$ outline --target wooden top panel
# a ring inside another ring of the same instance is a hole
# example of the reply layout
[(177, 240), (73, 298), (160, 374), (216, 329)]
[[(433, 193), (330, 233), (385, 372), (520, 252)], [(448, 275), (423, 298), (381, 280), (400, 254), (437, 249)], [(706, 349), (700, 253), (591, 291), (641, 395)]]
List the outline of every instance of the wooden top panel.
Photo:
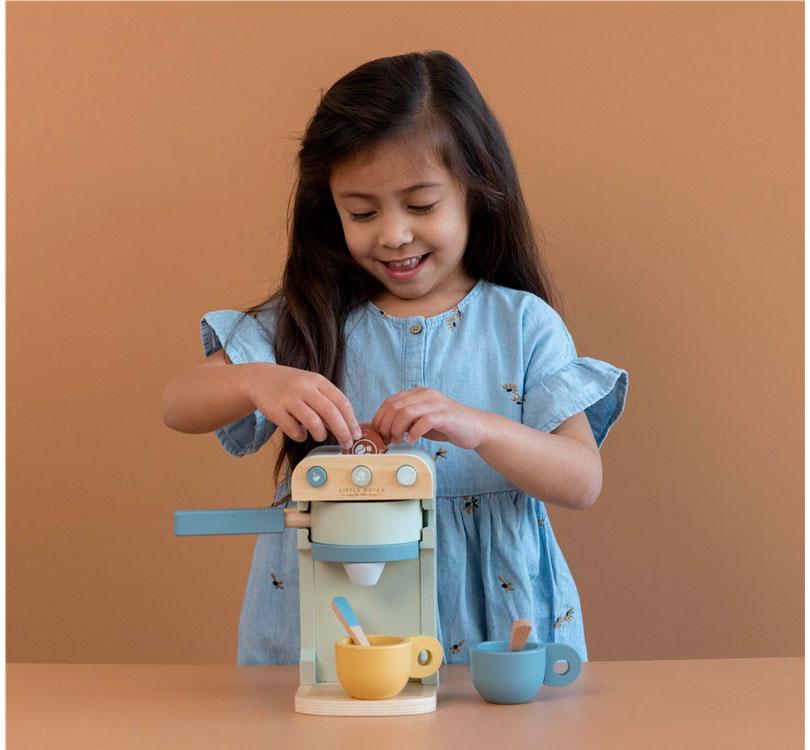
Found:
[[(293, 473), (291, 487), (293, 501), (357, 501), (384, 500), (425, 499), (434, 498), (435, 488), (434, 470), (427, 459), (417, 453), (398, 452), (394, 453), (357, 455), (320, 453), (308, 456), (299, 463)], [(327, 471), (327, 482), (319, 487), (312, 487), (306, 479), (307, 472), (316, 465)], [(416, 482), (410, 486), (404, 486), (397, 481), (396, 471), (406, 464), (416, 469)], [(361, 487), (352, 482), (352, 471), (359, 466), (363, 466), (370, 470), (372, 477), (368, 485)]]

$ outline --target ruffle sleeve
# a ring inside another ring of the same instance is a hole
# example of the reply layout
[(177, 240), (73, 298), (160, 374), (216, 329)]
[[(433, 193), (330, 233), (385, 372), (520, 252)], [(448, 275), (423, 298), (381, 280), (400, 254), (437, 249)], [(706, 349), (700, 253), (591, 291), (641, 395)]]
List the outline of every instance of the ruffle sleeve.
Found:
[[(200, 335), (205, 356), (209, 356), (222, 348), (234, 365), (262, 362), (276, 363), (271, 332), (258, 319), (236, 310), (220, 310), (207, 313), (200, 319)], [(277, 427), (258, 410), (216, 430), (215, 434), (222, 446), (232, 455), (241, 456), (256, 452), (270, 437)], [(266, 316), (262, 321), (271, 322)]]
[(526, 341), (528, 364), (524, 382), (523, 407), (523, 423), (545, 432), (551, 432), (570, 417), (584, 410), (591, 427), (597, 446), (601, 446), (611, 427), (623, 413), (629, 380), (627, 371), (606, 362), (588, 357), (579, 357), (572, 338), (561, 318), (552, 308), (546, 306), (541, 321), (536, 320), (527, 327), (528, 335)]

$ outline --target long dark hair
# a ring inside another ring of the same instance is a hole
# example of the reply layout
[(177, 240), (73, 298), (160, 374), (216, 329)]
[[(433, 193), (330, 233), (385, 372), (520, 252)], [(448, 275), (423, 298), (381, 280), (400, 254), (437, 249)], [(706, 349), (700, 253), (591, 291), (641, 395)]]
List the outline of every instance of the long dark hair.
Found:
[[(299, 171), (289, 223), (289, 251), (281, 287), (267, 299), (244, 312), (252, 316), (272, 305), (276, 311), (275, 356), (279, 364), (320, 373), (340, 387), (344, 355), (343, 325), (351, 311), (384, 290), (381, 284), (351, 259), (329, 184), (331, 169), (388, 139), (419, 137), (432, 148), (447, 170), (466, 186), (470, 223), (468, 239), (462, 262), (468, 276), (535, 294), (556, 308), (556, 294), (540, 254), (505, 135), (466, 68), (445, 51), (427, 51), (382, 58), (365, 63), (339, 79), (324, 93), (303, 135), (298, 155)], [(317, 443), (309, 436), (301, 443), (285, 435), (275, 468), (277, 478), (286, 462), (286, 476)]]

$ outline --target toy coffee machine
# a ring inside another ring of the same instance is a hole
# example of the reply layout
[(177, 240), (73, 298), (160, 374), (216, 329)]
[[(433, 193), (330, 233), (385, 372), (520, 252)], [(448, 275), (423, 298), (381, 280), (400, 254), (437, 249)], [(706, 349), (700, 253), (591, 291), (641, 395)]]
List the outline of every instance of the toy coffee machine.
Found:
[(300, 713), (334, 715), (376, 715), (425, 713), (435, 710), (438, 673), (419, 679), (411, 678), (398, 696), (383, 701), (353, 700), (338, 682), (335, 660), (335, 642), (347, 635), (330, 606), (334, 596), (347, 598), (366, 633), (402, 636), (437, 636), (435, 491), (435, 464), (430, 455), (420, 449), (393, 447), (383, 452), (364, 452), (376, 449), (359, 440), (348, 454), (338, 447), (324, 446), (314, 449), (296, 466), (291, 479), (291, 499), (295, 507), (177, 511), (174, 515), (176, 536), (281, 533), (286, 528), (297, 528), (300, 598), (300, 683), (295, 700), (295, 710)]

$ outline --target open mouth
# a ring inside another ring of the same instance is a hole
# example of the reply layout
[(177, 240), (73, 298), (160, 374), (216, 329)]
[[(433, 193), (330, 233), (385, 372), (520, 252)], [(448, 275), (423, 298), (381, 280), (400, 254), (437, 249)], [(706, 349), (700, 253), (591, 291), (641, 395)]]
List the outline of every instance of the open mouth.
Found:
[(419, 256), (415, 256), (401, 260), (387, 262), (383, 262), (386, 267), (393, 270), (405, 271), (413, 269), (420, 265), (429, 254), (429, 253)]

